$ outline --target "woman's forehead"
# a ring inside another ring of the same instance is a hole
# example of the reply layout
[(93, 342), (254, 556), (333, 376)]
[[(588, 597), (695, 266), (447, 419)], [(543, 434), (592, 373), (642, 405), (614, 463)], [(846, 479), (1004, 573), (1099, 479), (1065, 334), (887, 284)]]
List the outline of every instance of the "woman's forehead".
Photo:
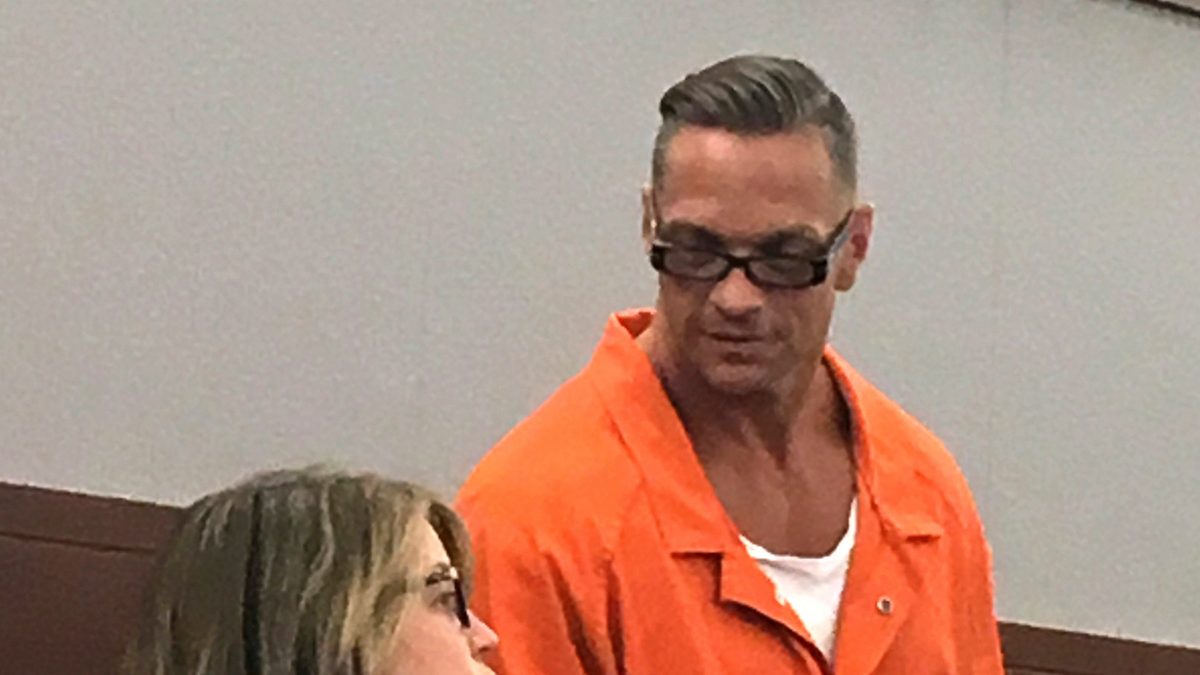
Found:
[(451, 561), (448, 553), (439, 536), (428, 520), (422, 518), (413, 524), (413, 533), (418, 569), (422, 574), (434, 571), (441, 565), (450, 565)]

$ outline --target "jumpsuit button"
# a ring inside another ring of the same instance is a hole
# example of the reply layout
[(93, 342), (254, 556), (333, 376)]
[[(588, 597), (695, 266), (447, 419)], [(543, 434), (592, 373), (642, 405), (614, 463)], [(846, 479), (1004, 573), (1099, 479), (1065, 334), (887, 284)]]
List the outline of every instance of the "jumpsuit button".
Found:
[(891, 615), (893, 611), (893, 602), (888, 596), (882, 596), (877, 603), (877, 608), (880, 613), (885, 616)]

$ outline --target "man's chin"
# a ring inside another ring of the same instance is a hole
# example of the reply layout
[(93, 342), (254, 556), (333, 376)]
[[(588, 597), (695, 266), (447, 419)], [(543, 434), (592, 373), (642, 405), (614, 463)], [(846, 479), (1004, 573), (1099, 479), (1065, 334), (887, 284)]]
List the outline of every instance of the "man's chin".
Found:
[(704, 378), (708, 384), (714, 391), (731, 396), (747, 396), (766, 393), (774, 390), (775, 381), (770, 376), (769, 371), (760, 364), (739, 364), (721, 363), (704, 368)]

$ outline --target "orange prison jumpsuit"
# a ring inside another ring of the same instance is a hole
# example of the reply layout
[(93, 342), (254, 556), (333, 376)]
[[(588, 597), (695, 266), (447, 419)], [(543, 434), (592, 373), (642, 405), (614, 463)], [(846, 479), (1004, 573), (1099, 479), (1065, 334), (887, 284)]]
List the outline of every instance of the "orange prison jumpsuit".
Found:
[(989, 552), (971, 495), (954, 461), (935, 437), (827, 349), (825, 356), (851, 410), (859, 474), (857, 533), (840, 607), (833, 669), (812, 642), (804, 626), (746, 551), (694, 454), (689, 439), (646, 356), (632, 339), (649, 324), (651, 311), (614, 314), (590, 364), (499, 443), (478, 466), (460, 492), (457, 505), (471, 531), (477, 560), (473, 609), (500, 634), (495, 663), (500, 675), (778, 675), (782, 673), (856, 675), (1003, 675), (994, 609)]

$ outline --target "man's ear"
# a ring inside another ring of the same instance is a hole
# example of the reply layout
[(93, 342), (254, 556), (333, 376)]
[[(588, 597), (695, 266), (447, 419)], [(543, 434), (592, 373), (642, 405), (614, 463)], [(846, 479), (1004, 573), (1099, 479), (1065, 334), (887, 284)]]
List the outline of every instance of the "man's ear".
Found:
[(875, 208), (871, 203), (865, 203), (855, 208), (847, 227), (850, 231), (849, 238), (837, 254), (834, 262), (833, 279), (834, 288), (838, 291), (849, 291), (855, 283), (859, 266), (866, 260), (874, 225)]
[(653, 186), (648, 183), (643, 186), (641, 193), (642, 200), (642, 222), (641, 233), (645, 252), (649, 252), (651, 246), (655, 238), (655, 227), (653, 201)]

